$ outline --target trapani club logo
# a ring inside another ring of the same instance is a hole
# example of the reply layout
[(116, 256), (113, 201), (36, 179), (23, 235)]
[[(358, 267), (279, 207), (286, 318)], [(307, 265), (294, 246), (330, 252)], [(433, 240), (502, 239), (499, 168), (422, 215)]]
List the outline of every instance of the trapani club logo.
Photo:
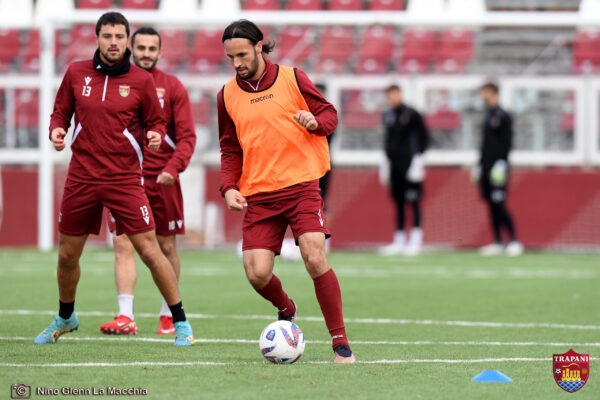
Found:
[(571, 349), (564, 354), (553, 354), (553, 375), (556, 382), (561, 389), (571, 393), (580, 390), (585, 384), (589, 378), (590, 360), (589, 354), (581, 354), (576, 352), (572, 349)]

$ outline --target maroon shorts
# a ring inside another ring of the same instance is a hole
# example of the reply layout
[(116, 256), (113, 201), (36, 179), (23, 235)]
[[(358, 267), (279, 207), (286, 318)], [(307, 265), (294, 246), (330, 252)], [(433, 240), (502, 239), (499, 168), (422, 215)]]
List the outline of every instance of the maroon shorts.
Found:
[(145, 193), (143, 186), (134, 184), (91, 184), (76, 182), (67, 179), (60, 208), (58, 229), (62, 234), (77, 236), (88, 234), (98, 234), (102, 223), (103, 207), (107, 208), (116, 219), (116, 234), (133, 234), (147, 232), (155, 229), (154, 220), (148, 199)]
[(268, 249), (280, 255), (282, 243), (289, 224), (296, 242), (301, 235), (308, 232), (323, 232), (327, 238), (331, 236), (326, 227), (326, 219), (323, 210), (324, 203), (318, 191), (308, 191), (297, 194), (292, 197), (283, 198), (272, 201), (263, 201), (256, 203), (249, 202), (244, 218), (242, 227), (243, 237), (243, 250), (260, 249)]
[(170, 185), (160, 184), (156, 182), (156, 177), (147, 177), (144, 181), (144, 185), (154, 217), (156, 226), (156, 233), (161, 236), (168, 236), (176, 234), (185, 234), (183, 203), (183, 199), (181, 187), (179, 180)]
[[(144, 180), (144, 186), (155, 221), (157, 235), (162, 236), (167, 236), (185, 233), (184, 215), (183, 206), (183, 199), (180, 182), (177, 179), (172, 185), (158, 184), (155, 177), (146, 177)], [(109, 214), (107, 219), (108, 223), (108, 227), (111, 232), (114, 232), (116, 228), (116, 222), (114, 217)]]

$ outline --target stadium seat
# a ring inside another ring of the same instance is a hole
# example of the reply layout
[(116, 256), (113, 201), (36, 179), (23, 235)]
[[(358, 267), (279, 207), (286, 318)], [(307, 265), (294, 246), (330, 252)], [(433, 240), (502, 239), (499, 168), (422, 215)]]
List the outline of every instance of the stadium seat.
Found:
[(575, 97), (572, 91), (568, 93), (563, 100), (562, 108), (562, 112), (559, 126), (560, 126), (561, 131), (568, 133), (573, 133), (575, 129)]
[(359, 46), (359, 52), (356, 70), (357, 73), (383, 73), (387, 72), (389, 63), (392, 58), (395, 47), (395, 32), (393, 27), (373, 26), (364, 30)]
[(187, 60), (189, 53), (187, 31), (175, 29), (161, 29), (160, 32), (162, 43), (161, 50), (162, 48), (161, 68), (168, 72), (177, 72), (179, 64)]
[(416, 73), (426, 71), (431, 60), (434, 58), (437, 45), (437, 36), (435, 32), (431, 30), (419, 29), (409, 29), (404, 32), (402, 46), (402, 55), (398, 67), (399, 72)]
[(66, 52), (60, 52), (60, 61), (62, 68), (73, 62), (78, 60), (91, 59), (97, 47), (97, 40), (95, 31), (95, 27), (89, 24), (75, 25), (70, 31), (70, 39), (66, 46)]
[(205, 30), (201, 29), (196, 31), (193, 38), (192, 50), (190, 54), (190, 59), (188, 63), (188, 68), (191, 72), (206, 73), (216, 73), (218, 68), (223, 62), (225, 58), (223, 47), (221, 40), (222, 35), (222, 31), (218, 30)]
[(279, 39), (277, 42), (278, 56), (278, 60), (282, 65), (304, 66), (311, 54), (314, 41), (314, 35), (313, 31), (310, 27), (302, 26), (289, 26), (282, 29), (279, 35)]
[(381, 112), (376, 102), (370, 97), (368, 92), (362, 92), (358, 90), (349, 91), (345, 102), (344, 101), (342, 116), (343, 125), (346, 129), (353, 130), (367, 130), (380, 128), (382, 119)]
[(128, 9), (157, 9), (158, 3), (157, 5), (157, 0), (122, 0), (121, 3), (121, 8)]
[(460, 128), (462, 124), (461, 114), (448, 108), (447, 106), (442, 106), (433, 113), (425, 115), (425, 121), (426, 125), (430, 131), (452, 132)]
[(20, 34), (19, 30), (15, 29), (0, 29), (0, 43), (3, 43), (0, 47), (0, 72), (9, 70), (11, 66), (16, 60), (20, 50)]
[(315, 41), (319, 43), (318, 52), (318, 60), (315, 69), (319, 72), (339, 73), (345, 71), (347, 65), (353, 54), (354, 46), (354, 33), (353, 29), (349, 27), (334, 26), (325, 28), (320, 38)]
[(76, 9), (110, 9), (114, 8), (114, 0), (76, 0)]
[(328, 9), (338, 11), (357, 11), (362, 9), (362, 0), (329, 0)]
[(15, 91), (15, 123), (18, 128), (31, 129), (38, 129), (39, 113), (39, 94), (37, 90), (27, 89), (23, 89)]
[(573, 51), (572, 55), (573, 61), (573, 67), (575, 72), (584, 73), (590, 73), (596, 71), (600, 66), (600, 53), (598, 50), (600, 47), (600, 32), (596, 30), (585, 30), (577, 33), (573, 47)]
[(437, 72), (448, 73), (456, 73), (463, 72), (467, 63), (473, 58), (474, 50), (474, 31), (469, 30), (454, 28), (445, 30), (441, 34), (438, 51), (437, 53), (438, 57), (436, 65)]
[(211, 100), (212, 96), (197, 89), (196, 89), (191, 91), (190, 91), (189, 95), (191, 104), (194, 121), (195, 124), (199, 125), (208, 126), (210, 125), (215, 114), (217, 110), (213, 110), (213, 106)]
[(405, 9), (405, 0), (370, 0), (368, 4), (369, 10), (376, 11), (396, 11)]
[[(40, 67), (40, 32), (36, 29), (25, 32), (26, 38), (25, 42), (26, 44), (23, 48), (20, 55), (20, 70), (23, 72), (38, 72)], [(58, 51), (58, 49), (55, 42), (55, 57)]]
[(321, 0), (289, 0), (287, 3), (287, 9), (290, 10), (302, 11), (303, 10), (321, 10), (322, 8)]
[(259, 11), (264, 10), (276, 10), (281, 9), (277, 0), (244, 0), (242, 3), (242, 10), (255, 10)]

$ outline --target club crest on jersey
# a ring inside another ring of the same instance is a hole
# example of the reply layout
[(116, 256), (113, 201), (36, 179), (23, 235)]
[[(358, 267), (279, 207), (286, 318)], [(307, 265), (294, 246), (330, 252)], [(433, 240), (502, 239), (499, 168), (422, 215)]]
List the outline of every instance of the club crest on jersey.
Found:
[(157, 96), (159, 100), (164, 98), (164, 97), (166, 90), (167, 89), (158, 87), (156, 89)]
[(584, 386), (588, 379), (590, 366), (590, 355), (577, 353), (572, 348), (568, 352), (561, 354), (553, 354), (553, 377), (560, 388), (570, 393), (578, 391)]
[(121, 97), (127, 97), (130, 93), (130, 86), (128, 85), (120, 85), (119, 88), (119, 93)]

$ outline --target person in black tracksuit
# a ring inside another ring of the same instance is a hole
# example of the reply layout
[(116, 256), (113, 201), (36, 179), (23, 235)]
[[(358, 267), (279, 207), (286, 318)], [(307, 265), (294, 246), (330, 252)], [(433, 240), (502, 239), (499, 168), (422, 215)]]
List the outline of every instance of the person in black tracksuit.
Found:
[[(427, 149), (429, 142), (429, 134), (422, 117), (416, 110), (404, 104), (400, 86), (392, 85), (385, 90), (390, 109), (383, 114), (383, 121), (385, 128), (385, 151), (390, 167), (390, 189), (396, 208), (396, 228), (393, 243), (381, 249), (382, 254), (389, 255), (398, 254), (403, 252), (408, 255), (418, 254), (422, 245), (421, 215), (420, 200), (423, 194), (422, 183), (424, 176), (424, 171), (422, 161), (422, 155)], [(405, 203), (409, 203), (413, 211), (414, 219), (414, 227), (411, 232), (408, 244), (405, 232)]]
[(482, 129), (481, 157), (477, 169), (478, 179), (482, 197), (489, 207), (490, 216), (495, 242), (480, 249), (481, 255), (493, 255), (500, 254), (505, 250), (502, 243), (502, 228), (508, 233), (509, 243), (506, 249), (507, 254), (513, 256), (520, 255), (524, 249), (517, 239), (514, 226), (513, 219), (506, 206), (507, 191), (509, 179), (509, 163), (508, 158), (512, 145), (513, 132), (511, 116), (498, 105), (498, 86), (493, 83), (486, 83), (480, 89), (480, 95), (484, 102), (486, 107)]

